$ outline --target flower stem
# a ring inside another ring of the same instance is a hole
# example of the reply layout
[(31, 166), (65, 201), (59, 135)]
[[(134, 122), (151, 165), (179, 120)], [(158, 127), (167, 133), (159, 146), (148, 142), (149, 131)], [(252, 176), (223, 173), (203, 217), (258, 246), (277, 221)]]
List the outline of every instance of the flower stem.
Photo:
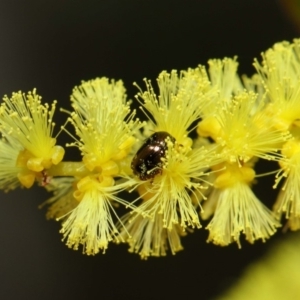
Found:
[(47, 170), (47, 174), (54, 177), (59, 176), (65, 176), (82, 177), (91, 172), (87, 169), (86, 169), (83, 162), (62, 162), (57, 165), (53, 165), (48, 169)]

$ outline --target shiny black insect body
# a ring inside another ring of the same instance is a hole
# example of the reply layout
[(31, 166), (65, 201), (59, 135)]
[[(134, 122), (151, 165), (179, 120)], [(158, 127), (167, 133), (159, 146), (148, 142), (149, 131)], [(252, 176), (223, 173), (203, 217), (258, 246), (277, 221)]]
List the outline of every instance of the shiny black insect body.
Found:
[(156, 132), (149, 137), (137, 152), (132, 161), (131, 166), (134, 174), (138, 176), (142, 180), (146, 180), (153, 179), (157, 175), (162, 173), (162, 167), (163, 163), (161, 159), (165, 157), (165, 155), (167, 148), (167, 144), (166, 139), (169, 138), (174, 144), (176, 139), (168, 133), (163, 131), (161, 132)]

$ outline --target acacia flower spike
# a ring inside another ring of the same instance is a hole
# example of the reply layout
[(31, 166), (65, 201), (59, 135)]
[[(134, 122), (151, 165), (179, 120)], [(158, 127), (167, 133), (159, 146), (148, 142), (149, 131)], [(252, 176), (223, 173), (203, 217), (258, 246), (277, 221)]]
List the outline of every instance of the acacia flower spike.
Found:
[[(61, 222), (61, 232), (68, 247), (75, 249), (82, 247), (85, 254), (92, 255), (106, 251), (110, 241), (129, 243), (129, 252), (138, 253), (143, 260), (153, 256), (165, 256), (169, 248), (173, 255), (182, 249), (181, 237), (197, 228), (201, 228), (200, 217), (205, 220), (211, 219), (206, 228), (209, 232), (208, 241), (223, 246), (236, 242), (241, 247), (240, 239), (242, 235), (251, 243), (259, 239), (265, 241), (277, 231), (282, 215), (288, 219), (285, 228), (300, 230), (300, 39), (296, 39), (292, 43), (286, 42), (278, 43), (262, 54), (262, 61), (253, 63), (258, 73), (250, 77), (243, 76), (242, 81), (237, 73), (238, 58), (210, 59), (207, 67), (202, 65), (182, 71), (161, 72), (157, 78), (158, 90), (147, 79), (144, 92), (140, 87), (136, 98), (148, 121), (143, 123), (135, 118), (135, 111), (130, 108), (122, 81), (110, 80), (104, 77), (84, 82), (73, 90), (71, 97), (72, 109), (65, 124), (69, 122), (74, 126), (74, 133), (62, 126), (72, 139), (71, 143), (66, 145), (77, 147), (82, 155), (80, 162), (62, 161), (64, 149), (55, 143), (53, 116), (57, 101), (51, 105), (43, 104), (35, 89), (26, 95), (20, 92), (14, 93), (10, 99), (6, 95), (0, 107), (0, 189), (6, 191), (21, 187), (30, 188), (36, 180), (53, 195), (40, 206), (48, 205), (47, 217)], [(279, 171), (265, 172), (264, 176), (276, 173), (274, 189), (281, 184), (280, 191), (272, 212), (256, 197), (251, 188), (261, 176), (255, 175), (255, 164), (260, 159), (279, 162)], [(120, 218), (116, 211), (119, 205), (131, 211)], [(195, 132), (200, 136), (194, 139)]]

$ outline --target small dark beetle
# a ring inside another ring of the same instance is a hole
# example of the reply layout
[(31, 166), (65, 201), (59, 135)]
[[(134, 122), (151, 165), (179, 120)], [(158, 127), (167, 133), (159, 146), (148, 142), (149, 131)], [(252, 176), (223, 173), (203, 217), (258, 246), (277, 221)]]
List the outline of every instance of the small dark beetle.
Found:
[(165, 158), (165, 153), (168, 147), (166, 140), (168, 137), (174, 144), (176, 139), (169, 134), (169, 133), (161, 131), (163, 132), (156, 132), (148, 138), (137, 152), (132, 161), (131, 166), (134, 174), (138, 176), (141, 180), (145, 180), (152, 179), (158, 174), (162, 174), (162, 163), (161, 158)]

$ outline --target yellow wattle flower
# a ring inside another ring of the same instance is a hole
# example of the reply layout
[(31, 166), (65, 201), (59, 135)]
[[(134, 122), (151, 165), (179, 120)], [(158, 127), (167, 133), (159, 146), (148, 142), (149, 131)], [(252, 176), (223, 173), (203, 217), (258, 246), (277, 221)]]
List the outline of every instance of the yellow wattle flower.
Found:
[[(10, 138), (8, 139), (2, 138), (0, 141), (0, 166), (1, 164), (0, 173), (0, 189), (7, 191), (12, 190), (20, 186), (20, 182), (18, 178), (22, 173), (27, 171), (27, 169), (20, 166), (16, 165), (17, 158), (19, 154), (20, 149), (22, 149), (21, 145), (15, 140)], [(22, 186), (28, 187), (27, 183)]]
[[(264, 241), (276, 232), (276, 228), (280, 226), (279, 222), (275, 218), (271, 211), (259, 201), (252, 191), (249, 185), (254, 179), (255, 173), (253, 169), (246, 166), (241, 167), (237, 164), (235, 165), (227, 165), (225, 170), (216, 178), (215, 183), (216, 187), (208, 197), (207, 202), (203, 204), (204, 213), (207, 205), (211, 212), (211, 207), (214, 207), (214, 215), (207, 227), (209, 231), (208, 241), (212, 241), (215, 244), (223, 246), (229, 245), (230, 243), (235, 242), (241, 247), (240, 239), (240, 235), (244, 234), (247, 241), (251, 243), (258, 239)], [(208, 219), (209, 215), (206, 214), (203, 216)]]
[(120, 199), (115, 195), (128, 187), (128, 183), (126, 182), (118, 184), (105, 185), (95, 178), (89, 176), (83, 178), (76, 184), (77, 188), (73, 194), (74, 197), (79, 201), (78, 205), (65, 216), (60, 232), (62, 233), (68, 247), (78, 250), (81, 244), (83, 248), (83, 253), (90, 255), (95, 255), (101, 251), (105, 252), (110, 241), (114, 239), (118, 239), (122, 240), (119, 235), (119, 231), (115, 225), (114, 216), (117, 216), (112, 203), (121, 204), (126, 206), (128, 205), (127, 201)]
[(216, 103), (215, 111), (213, 115), (201, 121), (198, 126), (198, 133), (203, 136), (208, 136), (214, 139), (219, 148), (220, 153), (226, 162), (233, 163), (245, 163), (254, 157), (270, 160), (280, 160), (280, 155), (279, 150), (283, 143), (292, 138), (288, 131), (283, 131), (276, 129), (272, 118), (265, 113), (265, 102), (262, 98), (257, 104), (257, 95), (252, 92), (241, 92), (240, 94), (231, 99), (231, 101), (221, 101)]
[(271, 48), (266, 51), (262, 54), (262, 60), (261, 64), (257, 59), (254, 64), (260, 76), (270, 104), (270, 110), (276, 123), (278, 129), (283, 130), (289, 129), (293, 124), (297, 124), (300, 117), (300, 104), (299, 106), (300, 88), (299, 82), (300, 74), (299, 66), (300, 54), (300, 39), (294, 39), (293, 43), (285, 42), (287, 41), (277, 43)]
[(110, 81), (106, 78), (98, 78), (83, 83), (79, 86), (74, 88), (71, 99), (74, 110), (71, 114), (70, 122), (74, 125), (76, 134), (79, 137), (70, 145), (78, 147), (83, 156), (83, 161), (87, 169), (91, 171), (96, 170), (106, 170), (110, 169), (111, 174), (115, 175), (119, 174), (118, 163), (127, 157), (132, 147), (136, 140), (134, 132), (143, 125), (137, 120), (133, 119), (135, 113), (130, 110), (129, 103), (126, 99), (125, 89), (121, 81)]
[[(167, 132), (176, 139), (179, 144), (191, 146), (193, 141), (188, 136), (191, 124), (200, 118), (202, 109), (201, 103), (199, 97), (198, 86), (194, 84), (195, 79), (191, 70), (178, 74), (174, 69), (170, 74), (164, 71), (160, 73), (157, 80), (160, 93), (159, 96), (156, 95), (150, 81), (145, 80), (147, 91), (143, 92), (141, 89), (136, 98), (142, 104), (142, 108), (141, 108), (148, 117), (154, 131), (163, 131)], [(147, 114), (150, 113), (154, 120)]]
[(179, 251), (183, 249), (180, 238), (185, 235), (180, 226), (178, 225), (174, 226), (170, 229), (165, 228), (162, 214), (157, 213), (153, 218), (148, 218), (136, 213), (129, 213), (122, 218), (125, 228), (121, 227), (121, 232), (118, 238), (120, 242), (120, 237), (129, 244), (129, 252), (134, 253), (138, 253), (142, 259), (147, 259), (151, 256), (158, 257), (167, 255), (168, 248), (174, 256)]
[(63, 159), (64, 153), (64, 149), (60, 146), (56, 146), (56, 139), (52, 136), (54, 126), (53, 117), (56, 105), (56, 100), (52, 103), (51, 108), (47, 103), (42, 104), (40, 96), (36, 94), (36, 89), (26, 95), (20, 92), (12, 94), (11, 98), (4, 96), (0, 109), (0, 129), (3, 136), (18, 141), (20, 151), (16, 162), (18, 166), (26, 167), (29, 170), (27, 175), (20, 175), (20, 180), (25, 186), (29, 187), (32, 180), (27, 179), (30, 175), (34, 179), (34, 172), (40, 172), (51, 167), (53, 165), (57, 165)]
[[(112, 205), (121, 204), (129, 208), (134, 206), (116, 196), (118, 193), (132, 186), (136, 183), (126, 175), (124, 163), (128, 163), (128, 156), (135, 141), (135, 133), (142, 125), (139, 121), (133, 119), (135, 113), (131, 111), (126, 98), (125, 90), (121, 81), (110, 81), (106, 78), (99, 78), (82, 83), (80, 86), (74, 88), (71, 98), (73, 110), (69, 119), (75, 129), (76, 137), (70, 133), (75, 141), (69, 145), (78, 147), (82, 154), (82, 166), (68, 166), (65, 162), (65, 168), (52, 168), (50, 172), (70, 171), (70, 175), (74, 173), (75, 181), (72, 188), (72, 198), (68, 192), (61, 200), (55, 194), (53, 199), (48, 200), (48, 204), (51, 204), (49, 213), (51, 217), (56, 216), (63, 218), (61, 233), (69, 248), (78, 249), (81, 244), (85, 254), (94, 255), (101, 251), (105, 252), (110, 241), (117, 238), (119, 231), (114, 223), (119, 219)], [(65, 215), (61, 215), (65, 209), (70, 209)], [(73, 205), (76, 200), (78, 204), (72, 207), (68, 204)]]
[(293, 219), (292, 223), (295, 224), (297, 219), (300, 221), (300, 141), (295, 139), (286, 143), (283, 147), (282, 152), (285, 157), (280, 162), (281, 169), (277, 175), (275, 188), (283, 178), (286, 178), (282, 186), (276, 201), (273, 207), (274, 212), (276, 213), (279, 219), (284, 213), (286, 219)]
[[(73, 108), (66, 123), (70, 122), (74, 126), (75, 134), (62, 127), (74, 141), (66, 146), (75, 146), (81, 151), (82, 159), (78, 162), (63, 162), (64, 149), (56, 144), (53, 117), (56, 101), (51, 106), (43, 104), (35, 89), (27, 94), (15, 93), (9, 99), (6, 95), (0, 107), (0, 164), (0, 189), (10, 190), (20, 186), (29, 188), (37, 181), (54, 195), (43, 204), (49, 205), (47, 217), (62, 221), (61, 233), (68, 247), (75, 249), (82, 247), (85, 254), (94, 255), (101, 251), (105, 252), (110, 241), (129, 243), (129, 251), (137, 253), (145, 260), (150, 256), (165, 256), (169, 247), (173, 255), (182, 249), (181, 238), (190, 229), (201, 228), (200, 216), (204, 219), (210, 218), (208, 240), (223, 247), (235, 241), (241, 247), (240, 238), (242, 234), (251, 243), (259, 239), (264, 241), (274, 234), (280, 225), (279, 220), (283, 215), (288, 219), (286, 227), (297, 231), (300, 227), (300, 83), (300, 39), (295, 39), (292, 43), (284, 42), (276, 44), (264, 53), (262, 61), (254, 63), (258, 73), (249, 78), (244, 76), (241, 80), (237, 73), (237, 57), (208, 60), (208, 67), (201, 66), (183, 71), (161, 72), (157, 78), (158, 94), (149, 80), (145, 80), (146, 91), (140, 89), (136, 97), (149, 121), (141, 123), (130, 108), (122, 81), (110, 80), (104, 77), (84, 82), (72, 91), (71, 104)], [(277, 173), (274, 188), (285, 178), (272, 212), (262, 204), (252, 191), (251, 186), (260, 175), (255, 174), (254, 166), (259, 158), (278, 162), (281, 170), (268, 173)], [(136, 190), (140, 195), (132, 203), (118, 197), (125, 191), (130, 193)], [(132, 212), (120, 219), (115, 210), (120, 203)], [(193, 140), (196, 131), (199, 137)]]
[(68, 215), (79, 203), (77, 199), (75, 198), (73, 194), (76, 188), (76, 180), (72, 177), (61, 177), (57, 178), (52, 178), (49, 184), (45, 186), (46, 190), (53, 193), (52, 197), (51, 197), (39, 206), (40, 209), (47, 205), (48, 207), (46, 215), (46, 219), (64, 220)]

